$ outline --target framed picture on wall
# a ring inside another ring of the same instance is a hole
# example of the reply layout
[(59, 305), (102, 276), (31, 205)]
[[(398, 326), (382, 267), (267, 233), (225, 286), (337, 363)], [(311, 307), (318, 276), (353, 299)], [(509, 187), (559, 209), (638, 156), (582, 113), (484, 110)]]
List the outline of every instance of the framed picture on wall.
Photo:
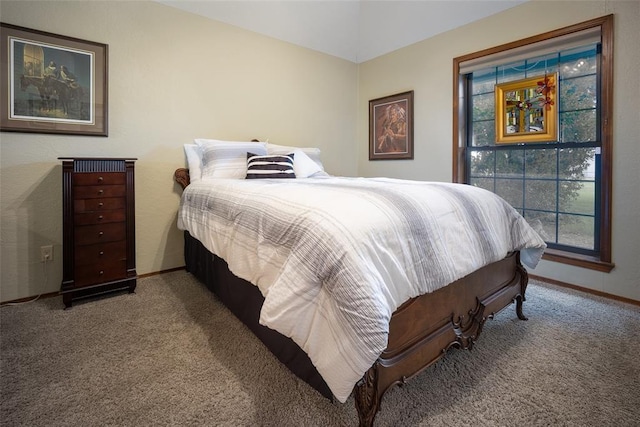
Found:
[(369, 101), (369, 160), (406, 159), (413, 159), (413, 91), (409, 91)]
[(1, 104), (0, 131), (108, 136), (108, 86), (107, 77), (108, 45), (1, 23), (1, 57), (0, 62), (3, 77), (0, 83), (0, 100)]

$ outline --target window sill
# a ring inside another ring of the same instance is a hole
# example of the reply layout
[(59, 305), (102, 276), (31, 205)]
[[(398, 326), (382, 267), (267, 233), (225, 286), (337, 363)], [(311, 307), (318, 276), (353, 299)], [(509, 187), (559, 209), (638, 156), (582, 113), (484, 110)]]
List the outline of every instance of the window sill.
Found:
[(614, 263), (603, 261), (595, 257), (577, 254), (560, 250), (547, 248), (543, 254), (542, 259), (546, 260), (580, 267), (599, 271), (608, 273), (615, 267)]

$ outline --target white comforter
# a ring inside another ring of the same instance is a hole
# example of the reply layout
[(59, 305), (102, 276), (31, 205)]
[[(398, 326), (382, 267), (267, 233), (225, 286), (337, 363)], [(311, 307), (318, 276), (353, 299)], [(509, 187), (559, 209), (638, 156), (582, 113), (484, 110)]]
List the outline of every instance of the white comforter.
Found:
[(188, 231), (213, 253), (225, 259), (235, 275), (258, 286), (265, 299), (260, 316), (260, 323), (292, 338), (308, 355), (338, 400), (344, 402), (358, 381), (386, 347), (390, 317), (397, 307), (410, 298), (436, 290), (488, 264), (503, 259), (510, 251), (521, 250), (522, 263), (535, 268), (546, 244), (517, 212), (502, 199), (487, 191), (467, 185), (386, 179), (342, 178), (295, 180), (218, 180), (192, 183), (183, 192), (177, 227)]

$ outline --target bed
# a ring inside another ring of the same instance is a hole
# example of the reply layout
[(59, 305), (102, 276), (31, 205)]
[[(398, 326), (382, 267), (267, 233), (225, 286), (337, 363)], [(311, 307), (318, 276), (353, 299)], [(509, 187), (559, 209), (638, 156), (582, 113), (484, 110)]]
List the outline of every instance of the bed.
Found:
[[(247, 145), (200, 140), (200, 161), (173, 172), (183, 191), (177, 225), (185, 232), (185, 267), (218, 296), (290, 370), (325, 396), (343, 402), (353, 393), (361, 426), (372, 426), (385, 392), (394, 385), (403, 383), (443, 357), (449, 348), (471, 349), (482, 331), (485, 321), (514, 302), (517, 317), (526, 321), (523, 311), (528, 275), (521, 262), (533, 267), (539, 261), (546, 244), (509, 205), (493, 194), (471, 186), (386, 179), (341, 178), (328, 176), (314, 157), (317, 152), (305, 149)], [(288, 159), (277, 158), (279, 178), (271, 177), (272, 170), (254, 170), (250, 158), (269, 159), (288, 154)], [(293, 169), (295, 156), (307, 162)], [(424, 220), (420, 211), (429, 211), (430, 221)], [(288, 174), (306, 179), (282, 179)], [(468, 226), (448, 222), (452, 217)], [(204, 179), (193, 180), (193, 170)], [(251, 174), (263, 179), (243, 179)], [(498, 215), (510, 218), (506, 221), (498, 220)]]

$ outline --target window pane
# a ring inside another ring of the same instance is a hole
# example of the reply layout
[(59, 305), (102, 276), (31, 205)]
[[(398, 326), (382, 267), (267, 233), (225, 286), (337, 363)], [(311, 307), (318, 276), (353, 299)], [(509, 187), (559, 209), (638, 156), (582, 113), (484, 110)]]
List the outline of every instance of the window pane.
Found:
[(470, 169), (471, 175), (475, 177), (484, 176), (488, 176), (492, 177), (494, 174), (494, 165), (495, 151), (477, 151), (471, 153)]
[(486, 121), (473, 122), (472, 146), (487, 146), (495, 144), (495, 120), (484, 120)]
[(532, 227), (546, 242), (557, 243), (555, 235), (556, 235), (556, 214), (551, 213), (532, 211), (525, 211), (524, 217)]
[(560, 100), (559, 106), (561, 111), (583, 110), (585, 109), (596, 108), (597, 104), (596, 83), (596, 75), (590, 75), (582, 77), (562, 80), (559, 90)]
[(561, 52), (560, 57), (561, 64), (560, 71), (561, 78), (590, 74), (594, 74), (597, 72), (596, 51), (595, 45), (591, 46), (581, 47), (571, 50)]
[(538, 75), (543, 76), (546, 74), (552, 74), (557, 71), (558, 59), (558, 55), (555, 53), (538, 57), (527, 60), (525, 69), (527, 78), (533, 77)]
[(556, 209), (556, 198), (557, 194), (555, 181), (541, 180), (527, 180), (525, 184), (525, 207), (528, 209), (533, 209), (555, 211)]
[(502, 177), (524, 177), (524, 151), (521, 149), (516, 151), (508, 150), (501, 150), (496, 153), (496, 175)]
[(492, 192), (494, 191), (494, 179), (492, 178), (471, 178), (470, 180), (470, 184), (474, 186), (482, 188)]
[(497, 67), (497, 83), (502, 83), (526, 78), (525, 69), (526, 71), (526, 66), (524, 61), (518, 61), (518, 62), (507, 64), (503, 66)]
[(482, 94), (473, 96), (473, 120), (475, 121), (493, 119), (495, 118), (495, 96), (493, 92), (486, 94)]
[(526, 160), (525, 169), (527, 178), (539, 178), (556, 179), (557, 175), (557, 149), (538, 149), (536, 150), (528, 150), (526, 153)]
[(476, 95), (482, 93), (493, 93), (496, 80), (496, 69), (497, 68), (493, 67), (488, 69), (478, 71), (473, 73), (472, 88), (472, 95)]
[(595, 183), (591, 182), (567, 181), (560, 181), (560, 211), (568, 213), (572, 213), (590, 215), (595, 215)]
[(560, 179), (585, 180), (595, 180), (595, 149), (591, 147), (578, 147), (574, 148), (559, 149), (559, 166), (560, 170), (558, 175)]
[(560, 140), (563, 142), (589, 142), (596, 141), (596, 109), (592, 110), (560, 113)]
[(523, 208), (523, 180), (509, 179), (497, 179), (496, 184), (495, 193), (505, 199), (509, 204), (515, 208)]
[(560, 214), (559, 217), (559, 230), (558, 243), (561, 244), (593, 250), (594, 248), (594, 218), (574, 215)]

